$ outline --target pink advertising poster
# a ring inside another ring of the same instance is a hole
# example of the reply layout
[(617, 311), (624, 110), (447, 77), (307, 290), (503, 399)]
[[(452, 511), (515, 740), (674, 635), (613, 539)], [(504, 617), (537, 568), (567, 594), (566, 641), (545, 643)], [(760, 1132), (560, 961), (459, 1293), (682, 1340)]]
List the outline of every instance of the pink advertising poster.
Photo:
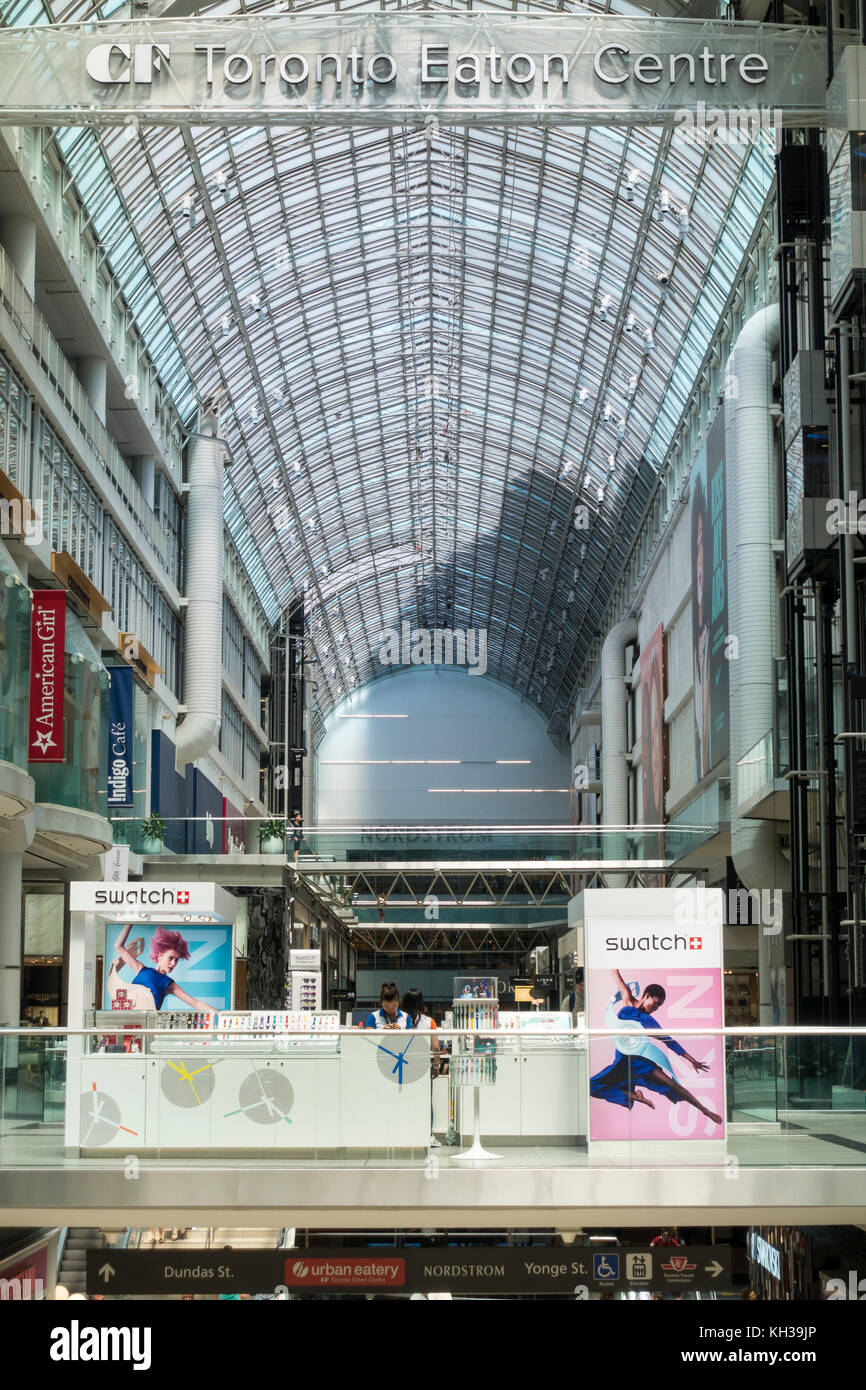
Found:
[(585, 923), (586, 983), (589, 1028), (609, 1030), (609, 1036), (589, 1040), (589, 1140), (719, 1140), (725, 1137), (724, 1046), (720, 1037), (693, 1035), (694, 1030), (719, 1028), (723, 1025), (722, 998), (721, 924), (702, 911), (695, 890), (636, 889), (611, 891), (605, 896), (631, 900), (627, 914), (619, 903), (607, 902), (603, 914), (587, 912)]

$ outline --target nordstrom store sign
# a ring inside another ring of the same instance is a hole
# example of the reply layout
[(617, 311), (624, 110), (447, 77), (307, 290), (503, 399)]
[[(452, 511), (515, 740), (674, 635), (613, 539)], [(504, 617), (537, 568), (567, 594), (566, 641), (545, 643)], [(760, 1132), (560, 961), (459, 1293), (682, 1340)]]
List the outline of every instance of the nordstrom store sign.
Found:
[(470, 13), (457, 15), (403, 12), (389, 14), (168, 19), (0, 31), (0, 121), (55, 122), (64, 111), (69, 123), (139, 120), (172, 123), (340, 120), (391, 122), (435, 116), (448, 121), (546, 120), (657, 122), (686, 107), (779, 108), (789, 125), (823, 122), (826, 40), (809, 28), (687, 20), (635, 19), (595, 13), (524, 17)]

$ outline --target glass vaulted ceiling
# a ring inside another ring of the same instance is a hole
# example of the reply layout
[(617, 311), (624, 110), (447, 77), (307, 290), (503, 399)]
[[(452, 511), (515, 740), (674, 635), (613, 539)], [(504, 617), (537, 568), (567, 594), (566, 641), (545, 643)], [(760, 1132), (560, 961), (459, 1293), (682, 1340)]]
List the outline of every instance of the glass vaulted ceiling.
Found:
[(558, 723), (581, 668), (769, 192), (772, 147), (674, 142), (670, 131), (647, 128), (438, 128), (408, 128), (128, 128), (64, 132), (63, 149), (94, 211), (116, 275), (141, 291), (143, 274), (161, 311), (148, 332), (182, 362), (199, 402), (216, 405), (233, 460), (226, 487), (227, 521), (272, 617), (305, 592), (322, 713), (360, 685), (387, 672), (377, 659), (384, 630), (401, 625), (488, 630), (488, 674), (510, 686)]

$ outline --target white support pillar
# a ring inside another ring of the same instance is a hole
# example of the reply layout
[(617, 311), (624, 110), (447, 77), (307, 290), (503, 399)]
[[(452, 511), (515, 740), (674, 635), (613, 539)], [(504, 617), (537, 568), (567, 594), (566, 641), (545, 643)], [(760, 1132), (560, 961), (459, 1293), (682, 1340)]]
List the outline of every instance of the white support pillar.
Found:
[(0, 857), (0, 1026), (17, 1026), (20, 1021), (22, 952), (22, 868), (23, 858), (20, 853), (2, 853)]
[(97, 356), (82, 356), (77, 358), (75, 364), (78, 377), (92, 406), (101, 422), (105, 425), (106, 419), (107, 376), (107, 360)]
[(36, 222), (28, 217), (11, 214), (0, 218), (0, 243), (13, 267), (31, 298), (35, 298), (36, 260)]
[(153, 509), (155, 501), (155, 463), (152, 455), (140, 455), (134, 460), (136, 478), (148, 506)]

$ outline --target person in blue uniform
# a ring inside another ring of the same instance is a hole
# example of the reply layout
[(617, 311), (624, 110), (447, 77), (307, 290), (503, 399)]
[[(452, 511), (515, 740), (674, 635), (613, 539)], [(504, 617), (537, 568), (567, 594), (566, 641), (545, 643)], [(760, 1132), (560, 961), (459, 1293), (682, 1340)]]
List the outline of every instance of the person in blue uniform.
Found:
[[(211, 1006), (190, 995), (170, 977), (180, 960), (189, 960), (190, 951), (186, 941), (180, 933), (160, 926), (154, 930), (150, 948), (150, 957), (155, 966), (141, 966), (137, 957), (127, 949), (126, 942), (132, 927), (128, 923), (123, 929), (115, 944), (115, 949), (121, 962), (135, 972), (131, 987), (137, 988), (135, 1007), (147, 1009), (151, 1004), (146, 995), (149, 991), (154, 1011), (160, 1011), (167, 995), (180, 999), (195, 1011), (209, 1013), (213, 1011)], [(116, 965), (111, 968), (116, 974), (120, 967)]]
[[(613, 971), (619, 990), (614, 1000), (622, 1006), (614, 1008), (615, 1019), (631, 1025), (627, 1034), (617, 1038), (614, 1062), (590, 1079), (590, 1097), (632, 1109), (636, 1102), (655, 1109), (654, 1102), (639, 1089), (638, 1085), (661, 1095), (674, 1104), (685, 1101), (696, 1108), (714, 1123), (722, 1124), (721, 1117), (707, 1107), (678, 1081), (659, 1049), (647, 1034), (659, 1030), (657, 1041), (690, 1063), (698, 1073), (708, 1070), (708, 1065), (697, 1060), (672, 1038), (660, 1033), (660, 1026), (653, 1016), (665, 1001), (666, 993), (662, 985), (650, 984), (638, 995), (617, 971)], [(606, 1012), (606, 1021), (610, 1027), (614, 1022)]]
[(392, 982), (387, 982), (382, 985), (380, 993), (380, 1006), (369, 1014), (364, 1026), (368, 1028), (381, 1029), (406, 1029), (408, 1020), (405, 1012), (400, 1009), (400, 996), (396, 985)]

